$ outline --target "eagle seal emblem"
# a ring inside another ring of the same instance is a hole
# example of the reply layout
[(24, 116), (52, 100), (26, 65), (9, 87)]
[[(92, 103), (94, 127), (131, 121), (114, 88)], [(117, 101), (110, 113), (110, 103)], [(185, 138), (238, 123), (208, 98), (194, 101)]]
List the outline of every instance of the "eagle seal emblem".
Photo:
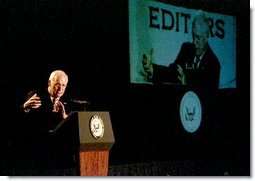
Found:
[(96, 115), (95, 115), (91, 117), (90, 122), (90, 129), (92, 136), (96, 139), (101, 139), (103, 137), (104, 133), (104, 124), (100, 116)]
[(202, 109), (201, 104), (199, 98), (196, 93), (192, 91), (187, 91), (182, 98), (180, 106), (180, 116), (181, 122), (185, 130), (190, 133), (194, 133), (200, 127), (202, 116)]

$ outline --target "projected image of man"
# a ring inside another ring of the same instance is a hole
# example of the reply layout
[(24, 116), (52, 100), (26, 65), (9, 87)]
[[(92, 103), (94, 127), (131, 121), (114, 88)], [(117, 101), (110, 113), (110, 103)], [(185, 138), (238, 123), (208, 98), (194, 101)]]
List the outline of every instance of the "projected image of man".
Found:
[(147, 79), (155, 84), (164, 83), (174, 83), (186, 85), (190, 85), (197, 88), (210, 91), (217, 90), (219, 86), (220, 72), (220, 64), (218, 59), (208, 43), (208, 41), (210, 34), (210, 19), (203, 11), (199, 10), (192, 20), (192, 34), (193, 42), (185, 42), (183, 43), (175, 61), (168, 66), (159, 65), (152, 63), (153, 49), (151, 49), (148, 55), (143, 55), (142, 65), (147, 76)]

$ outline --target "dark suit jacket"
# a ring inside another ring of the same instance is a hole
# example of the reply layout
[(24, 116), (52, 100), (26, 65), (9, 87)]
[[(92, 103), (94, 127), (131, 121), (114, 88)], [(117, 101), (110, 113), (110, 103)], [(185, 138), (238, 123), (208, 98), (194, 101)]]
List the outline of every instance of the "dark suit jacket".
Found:
[(53, 108), (52, 102), (51, 101), (50, 96), (47, 90), (43, 91), (30, 91), (27, 96), (27, 100), (36, 93), (40, 97), (42, 105), (38, 108), (36, 109), (32, 109), (27, 113), (23, 113), (24, 119), (24, 124), (26, 124), (31, 131), (31, 132), (34, 131), (39, 134), (42, 135), (48, 134), (49, 130), (53, 129), (59, 122), (63, 119), (60, 113), (56, 113), (52, 112)]
[[(76, 127), (74, 127), (75, 123), (73, 124), (65, 123), (65, 126), (57, 132), (53, 134), (48, 131), (53, 130), (63, 119), (60, 113), (56, 113), (52, 112), (53, 108), (49, 93), (46, 89), (45, 91), (32, 91), (28, 93), (27, 100), (35, 93), (41, 98), (42, 105), (36, 109), (31, 109), (30, 112), (26, 113), (21, 108), (21, 120), (19, 120), (19, 133), (20, 145), (22, 145), (21, 151), (25, 153), (24, 157), (30, 157), (26, 159), (26, 161), (33, 160), (45, 160), (45, 165), (42, 161), (40, 167), (48, 167), (54, 165), (57, 163), (64, 167), (67, 162), (69, 164), (73, 164), (73, 159), (74, 149), (78, 148), (77, 143), (77, 133), (73, 133), (78, 131)], [(62, 98), (61, 99), (62, 102), (66, 102)], [(72, 120), (69, 121), (72, 122)]]
[(219, 86), (220, 72), (220, 64), (218, 59), (208, 44), (207, 48), (202, 58), (199, 68), (196, 70), (192, 67), (194, 62), (195, 52), (194, 44), (188, 42), (183, 44), (179, 53), (175, 61), (167, 67), (153, 64), (153, 76), (152, 81), (155, 83), (169, 82), (172, 83), (180, 83), (177, 77), (178, 77), (177, 68), (177, 64), (181, 65), (184, 71), (187, 80), (187, 84), (195, 88), (205, 91), (210, 91), (217, 90)]

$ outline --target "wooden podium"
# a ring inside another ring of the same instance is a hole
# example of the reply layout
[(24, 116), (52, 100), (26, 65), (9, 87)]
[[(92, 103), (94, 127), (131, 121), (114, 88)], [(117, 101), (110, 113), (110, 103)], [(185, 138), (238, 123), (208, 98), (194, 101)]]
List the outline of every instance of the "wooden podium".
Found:
[(79, 137), (80, 144), (79, 153), (79, 158), (80, 176), (108, 176), (108, 171), (109, 151), (114, 143), (115, 142), (113, 133), (111, 123), (109, 112), (78, 112)]
[(78, 149), (74, 149), (80, 152), (78, 154), (79, 159), (75, 160), (78, 162), (79, 170), (79, 176), (107, 176), (108, 174), (109, 151), (115, 142), (111, 122), (109, 112), (71, 112), (61, 123), (56, 126), (54, 130), (51, 130), (52, 133), (56, 133), (61, 130), (65, 132), (64, 130), (65, 128), (69, 129), (68, 124), (75, 124), (73, 131), (70, 136), (74, 137), (73, 144), (76, 148), (78, 145)]

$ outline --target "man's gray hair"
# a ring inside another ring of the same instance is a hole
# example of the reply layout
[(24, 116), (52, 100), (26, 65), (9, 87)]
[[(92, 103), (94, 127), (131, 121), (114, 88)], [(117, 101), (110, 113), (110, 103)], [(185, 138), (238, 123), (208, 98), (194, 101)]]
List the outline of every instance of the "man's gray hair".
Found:
[(209, 29), (210, 23), (210, 19), (204, 11), (200, 10), (198, 10), (198, 11), (195, 15), (192, 21), (192, 26), (194, 29), (195, 24), (204, 24), (208, 26), (208, 31)]
[(65, 75), (68, 81), (68, 77), (66, 73), (62, 70), (56, 70), (54, 71), (50, 74), (49, 79), (51, 81), (53, 81), (56, 75), (61, 74)]

